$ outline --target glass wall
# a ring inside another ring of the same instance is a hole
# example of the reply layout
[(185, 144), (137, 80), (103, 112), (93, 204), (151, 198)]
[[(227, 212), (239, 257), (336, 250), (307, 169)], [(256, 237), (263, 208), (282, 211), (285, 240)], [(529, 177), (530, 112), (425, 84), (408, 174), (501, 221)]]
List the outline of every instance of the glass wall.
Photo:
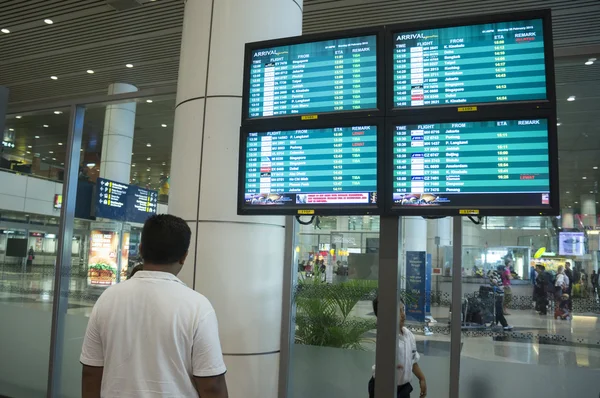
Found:
[(42, 112), (15, 114), (7, 116), (4, 142), (0, 168), (0, 316), (2, 320), (0, 354), (0, 396), (19, 397), (46, 396), (49, 371), (50, 348), (53, 343), (60, 351), (54, 362), (60, 397), (80, 397), (81, 366), (78, 359), (89, 315), (96, 300), (108, 286), (126, 279), (130, 270), (138, 261), (138, 248), (143, 220), (116, 221), (98, 216), (98, 179), (103, 178), (137, 186), (158, 196), (158, 205), (149, 212), (167, 212), (171, 150), (174, 118), (174, 96), (138, 98), (126, 101), (86, 105), (81, 133), (80, 159), (76, 172), (75, 216), (70, 247), (70, 266), (62, 268), (62, 320), (64, 333), (51, 342), (52, 319), (56, 277), (59, 248), (62, 242), (59, 230), (66, 170), (70, 114), (69, 109), (53, 109)]
[[(380, 290), (380, 261), (381, 243), (402, 248), (396, 260), (398, 271), (397, 287), (405, 309), (402, 316), (407, 333), (399, 333), (398, 361), (402, 359), (405, 338), (412, 333), (419, 358), (419, 364), (427, 379), (428, 396), (446, 396), (449, 382), (450, 348), (449, 312), (452, 258), (449, 253), (451, 225), (447, 220), (427, 220), (420, 218), (406, 218), (400, 223), (397, 242), (380, 236), (380, 218), (367, 216), (342, 216), (338, 217), (323, 217), (308, 225), (299, 225), (294, 244), (296, 260), (293, 265), (296, 278), (293, 311), (295, 315), (292, 327), (294, 338), (290, 361), (290, 378), (292, 397), (320, 396), (337, 397), (368, 397), (368, 383), (374, 372), (378, 317), (374, 313), (373, 302)], [(417, 396), (421, 387), (418, 378), (413, 375), (411, 383)], [(410, 368), (407, 375), (399, 370), (397, 378), (404, 381), (412, 374)], [(397, 334), (398, 324), (387, 325)], [(448, 276), (441, 280), (442, 269), (447, 269)]]

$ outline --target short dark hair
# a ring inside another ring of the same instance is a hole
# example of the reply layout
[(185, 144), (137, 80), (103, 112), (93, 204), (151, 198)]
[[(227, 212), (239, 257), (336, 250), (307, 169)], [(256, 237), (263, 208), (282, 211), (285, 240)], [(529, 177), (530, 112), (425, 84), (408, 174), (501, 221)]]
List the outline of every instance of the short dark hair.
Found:
[(141, 255), (145, 262), (153, 264), (166, 265), (175, 263), (184, 257), (189, 248), (191, 239), (191, 231), (187, 223), (182, 219), (172, 215), (163, 214), (151, 216), (145, 223), (142, 231), (141, 244)]
[[(373, 309), (375, 316), (378, 316), (378, 296), (376, 296), (375, 299), (374, 298), (372, 302), (373, 308)], [(400, 300), (399, 300), (402, 305), (405, 305), (404, 301), (401, 297)]]

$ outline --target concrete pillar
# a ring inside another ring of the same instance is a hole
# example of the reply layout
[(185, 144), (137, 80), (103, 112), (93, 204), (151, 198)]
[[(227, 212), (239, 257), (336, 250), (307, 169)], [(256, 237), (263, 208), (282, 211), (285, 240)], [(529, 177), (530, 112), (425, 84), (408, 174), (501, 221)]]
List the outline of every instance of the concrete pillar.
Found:
[(563, 208), (561, 212), (561, 225), (563, 229), (570, 229), (574, 228), (574, 212), (572, 208)]
[[(136, 111), (136, 101), (121, 103), (109, 105), (106, 108), (101, 157), (100, 170), (100, 177), (116, 181), (121, 183), (130, 184), (130, 179), (131, 163)], [(110, 95), (134, 92), (138, 91), (137, 87), (124, 83), (114, 83), (109, 86), (108, 93)]]
[(248, 42), (300, 35), (302, 22), (302, 0), (187, 0), (185, 9), (175, 117), (169, 212), (185, 219), (194, 233), (189, 259), (180, 276), (184, 282), (209, 298), (219, 317), (221, 341), (228, 372), (227, 379), (231, 397), (276, 398), (277, 394), (281, 323), (284, 238), (284, 217), (241, 216), (236, 215), (239, 136), (242, 102), (242, 85), (244, 44)]
[(581, 196), (581, 214), (584, 226), (594, 228), (596, 225), (596, 199), (594, 194), (585, 194)]

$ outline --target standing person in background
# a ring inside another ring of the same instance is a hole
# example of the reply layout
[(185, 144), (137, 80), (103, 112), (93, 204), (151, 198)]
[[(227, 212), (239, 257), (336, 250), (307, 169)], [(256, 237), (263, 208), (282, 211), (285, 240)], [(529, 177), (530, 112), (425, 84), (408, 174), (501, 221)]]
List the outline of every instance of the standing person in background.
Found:
[(543, 265), (537, 265), (537, 276), (535, 282), (536, 284), (534, 289), (535, 293), (534, 293), (536, 301), (536, 310), (542, 315), (547, 315), (548, 297), (548, 279), (547, 274)]
[(575, 282), (576, 284), (575, 276), (571, 268), (571, 264), (568, 260), (565, 264), (566, 268), (564, 270), (564, 274), (565, 274), (569, 281), (569, 286), (567, 287), (568, 291), (563, 292), (569, 295), (568, 304), (568, 308), (571, 313), (572, 311), (572, 286)]
[(512, 294), (511, 283), (512, 275), (511, 273), (512, 259), (507, 257), (504, 261), (505, 263), (503, 272), (501, 274), (503, 289), (504, 293), (503, 310), (503, 315), (510, 315), (507, 310), (512, 301)]
[(34, 246), (31, 246), (28, 252), (27, 260), (26, 265), (26, 270), (27, 272), (31, 270), (32, 268), (33, 261), (35, 258), (35, 253), (33, 247)]
[[(406, 318), (404, 301), (400, 299), (399, 330), (400, 334), (398, 340), (399, 345), (396, 352), (397, 358), (397, 398), (410, 398), (410, 395), (413, 390), (411, 383), (414, 374), (419, 380), (420, 392), (419, 398), (425, 398), (427, 395), (427, 385), (425, 377), (418, 363), (420, 359), (416, 344), (416, 340), (413, 334), (404, 326)], [(369, 397), (374, 398), (376, 376), (375, 373), (376, 368), (373, 365), (373, 375), (368, 385)], [(378, 298), (373, 299), (373, 309), (376, 317), (378, 314)]]
[(556, 308), (558, 308), (563, 294), (568, 294), (569, 289), (570, 285), (570, 281), (568, 277), (565, 272), (565, 268), (563, 266), (559, 266), (557, 272), (555, 284), (555, 289), (554, 293), (556, 304)]
[(143, 260), (143, 269), (139, 271), (128, 281), (111, 286), (100, 296), (92, 311), (84, 339), (80, 361), (83, 365), (82, 382), (82, 398), (119, 397), (181, 397), (228, 398), (225, 376), (226, 368), (223, 360), (215, 311), (208, 300), (199, 293), (187, 287), (175, 276), (180, 272), (187, 257), (191, 238), (191, 230), (185, 220), (169, 215), (154, 215), (147, 220), (143, 228), (140, 250)]
[(598, 292), (599, 274), (595, 271), (597, 270), (593, 270), (591, 275), (592, 293), (594, 300), (597, 296)]

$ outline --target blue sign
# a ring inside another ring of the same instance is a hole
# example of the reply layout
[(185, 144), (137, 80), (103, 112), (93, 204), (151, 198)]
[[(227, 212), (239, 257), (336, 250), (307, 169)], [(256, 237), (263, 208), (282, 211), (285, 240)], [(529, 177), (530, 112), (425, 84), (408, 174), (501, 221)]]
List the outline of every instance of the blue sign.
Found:
[(151, 216), (157, 213), (158, 197), (158, 191), (149, 190), (136, 186), (130, 186), (127, 193), (126, 208), (125, 216), (127, 221), (137, 223), (143, 223)]
[(127, 193), (129, 186), (125, 184), (114, 181), (98, 178), (96, 188), (96, 207), (95, 216), (98, 218), (103, 218), (115, 220), (124, 221), (125, 219)]
[(97, 183), (96, 204), (96, 210), (95, 214), (97, 218), (101, 218), (138, 223), (144, 223), (149, 217), (157, 212), (158, 198), (158, 192), (131, 185), (121, 183), (105, 179), (98, 178)]
[(426, 255), (426, 263), (425, 286), (425, 293), (426, 301), (425, 305), (426, 305), (425, 311), (427, 315), (431, 315), (431, 296), (432, 274), (432, 256), (429, 252)]
[(426, 313), (426, 265), (426, 252), (422, 251), (406, 251), (406, 267), (407, 289), (409, 296), (408, 302), (406, 306), (406, 316), (408, 321), (424, 322)]

